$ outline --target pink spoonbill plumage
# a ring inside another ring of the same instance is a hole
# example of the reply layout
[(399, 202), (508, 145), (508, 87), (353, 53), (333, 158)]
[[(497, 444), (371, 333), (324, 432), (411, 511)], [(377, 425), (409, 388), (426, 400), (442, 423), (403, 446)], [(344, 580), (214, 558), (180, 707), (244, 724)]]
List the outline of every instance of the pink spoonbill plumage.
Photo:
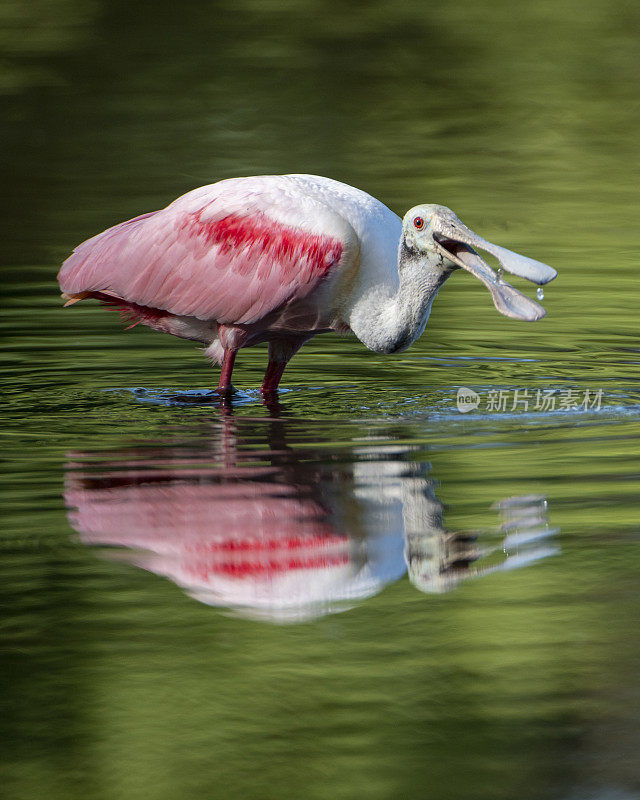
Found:
[(487, 287), (500, 314), (532, 322), (546, 315), (541, 306), (512, 287), (479, 256), (477, 248), (493, 255), (504, 270), (542, 286), (557, 277), (554, 268), (486, 241), (466, 227), (448, 207), (431, 204), (416, 205), (401, 219), (381, 202), (360, 189), (323, 177), (293, 174), (228, 179), (190, 191), (161, 210), (145, 214), (115, 226), (80, 244), (63, 264), (58, 276), (66, 306), (90, 297), (122, 310), (132, 325), (141, 323), (159, 331), (204, 343), (208, 357), (222, 365), (218, 389), (222, 395), (232, 391), (231, 379), (236, 353), (243, 347), (268, 342), (268, 363), (262, 387), (264, 395), (276, 390), (288, 361), (313, 335), (331, 331), (355, 334), (370, 350), (386, 354), (404, 351), (423, 333), (436, 295), (449, 276), (459, 267), (469, 271)]

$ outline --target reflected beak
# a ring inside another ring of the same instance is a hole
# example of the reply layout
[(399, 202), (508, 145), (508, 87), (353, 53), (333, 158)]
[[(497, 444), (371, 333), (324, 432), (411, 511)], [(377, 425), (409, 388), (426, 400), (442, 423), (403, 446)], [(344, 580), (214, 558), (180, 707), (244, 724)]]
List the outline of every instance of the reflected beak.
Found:
[(496, 309), (501, 313), (511, 318), (529, 321), (539, 320), (546, 315), (545, 309), (499, 277), (473, 248), (479, 248), (495, 256), (506, 271), (540, 285), (548, 283), (557, 276), (557, 271), (547, 265), (488, 242), (474, 233), (452, 214), (451, 217), (439, 221), (438, 230), (434, 232), (434, 242), (436, 251), (456, 265), (465, 269), (483, 282), (490, 292)]

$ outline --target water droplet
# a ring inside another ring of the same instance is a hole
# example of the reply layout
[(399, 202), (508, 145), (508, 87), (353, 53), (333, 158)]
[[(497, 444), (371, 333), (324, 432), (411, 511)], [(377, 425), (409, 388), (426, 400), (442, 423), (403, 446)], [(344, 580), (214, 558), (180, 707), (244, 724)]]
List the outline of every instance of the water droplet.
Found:
[(502, 268), (498, 268), (496, 275), (497, 277), (497, 282), (502, 284), (503, 280), (503, 270)]
[(538, 287), (536, 294), (538, 300), (543, 300), (544, 298), (544, 291), (542, 287)]

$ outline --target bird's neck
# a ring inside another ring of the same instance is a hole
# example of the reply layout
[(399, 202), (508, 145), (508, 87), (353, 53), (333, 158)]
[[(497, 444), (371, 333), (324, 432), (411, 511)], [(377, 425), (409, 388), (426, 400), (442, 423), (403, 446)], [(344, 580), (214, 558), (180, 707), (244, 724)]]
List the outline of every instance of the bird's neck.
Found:
[(423, 332), (429, 317), (432, 304), (439, 289), (452, 272), (440, 267), (436, 255), (431, 259), (422, 253), (412, 250), (401, 240), (398, 253), (398, 275), (395, 284), (380, 284), (366, 288), (354, 305), (350, 323), (351, 330), (368, 348), (376, 352), (387, 353), (399, 352), (408, 348)]

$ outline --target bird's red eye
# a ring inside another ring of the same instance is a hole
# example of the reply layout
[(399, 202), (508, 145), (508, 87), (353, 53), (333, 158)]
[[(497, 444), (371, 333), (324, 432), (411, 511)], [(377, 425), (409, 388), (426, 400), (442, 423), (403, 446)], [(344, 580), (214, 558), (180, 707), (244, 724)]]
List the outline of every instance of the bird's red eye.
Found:
[(417, 230), (421, 230), (424, 226), (424, 220), (422, 217), (418, 216), (414, 218), (413, 222), (414, 226)]

